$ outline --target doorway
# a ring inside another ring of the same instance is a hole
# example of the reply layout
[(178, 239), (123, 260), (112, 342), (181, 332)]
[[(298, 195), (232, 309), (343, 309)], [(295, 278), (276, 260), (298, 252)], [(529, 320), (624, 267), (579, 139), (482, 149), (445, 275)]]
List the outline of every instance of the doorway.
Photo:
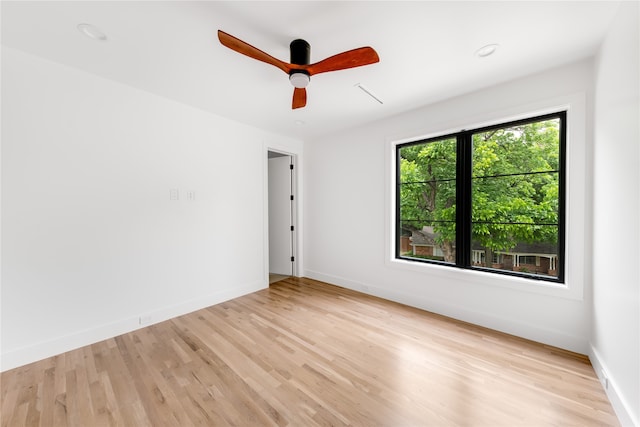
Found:
[(268, 187), (269, 257), (269, 283), (295, 275), (295, 235), (296, 231), (295, 222), (295, 191), (294, 178), (295, 168), (293, 155), (274, 151), (268, 151)]

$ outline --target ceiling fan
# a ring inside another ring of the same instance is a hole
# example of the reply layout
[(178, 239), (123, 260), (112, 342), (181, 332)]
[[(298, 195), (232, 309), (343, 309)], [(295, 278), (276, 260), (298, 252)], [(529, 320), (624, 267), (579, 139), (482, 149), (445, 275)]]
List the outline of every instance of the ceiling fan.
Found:
[(292, 109), (303, 108), (306, 104), (307, 99), (306, 88), (312, 75), (367, 65), (379, 62), (379, 56), (372, 47), (362, 47), (337, 54), (314, 64), (310, 64), (310, 45), (305, 40), (299, 39), (293, 40), (290, 44), (290, 63), (282, 61), (233, 36), (218, 29), (218, 38), (223, 45), (239, 53), (274, 66), (280, 69), (289, 75), (289, 79), (294, 87), (292, 103)]

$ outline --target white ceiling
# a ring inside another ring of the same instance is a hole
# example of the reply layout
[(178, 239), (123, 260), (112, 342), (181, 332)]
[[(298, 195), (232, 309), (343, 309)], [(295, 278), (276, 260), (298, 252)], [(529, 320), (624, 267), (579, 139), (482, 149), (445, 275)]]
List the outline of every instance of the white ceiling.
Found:
[[(59, 2), (1, 1), (2, 44), (18, 49), (236, 120), (285, 135), (306, 139), (387, 117), (431, 103), (590, 56), (595, 53), (618, 6), (618, 2), (572, 1), (444, 2), (354, 1), (245, 2), (233, 1), (201, 2), (179, 1), (81, 1)], [(308, 103), (304, 109), (291, 110), (292, 88), (285, 73), (274, 67), (243, 56), (220, 45), (215, 34), (219, 28), (282, 60), (289, 61), (289, 42), (301, 37), (311, 43), (311, 63), (356, 47), (372, 46), (382, 59), (377, 64), (314, 76), (308, 88)], [(79, 23), (91, 23), (107, 34), (109, 40), (101, 42), (84, 37), (77, 29)], [(489, 58), (477, 58), (473, 52), (488, 43), (499, 43), (500, 49)], [(361, 82), (385, 102), (381, 105), (354, 86)]]

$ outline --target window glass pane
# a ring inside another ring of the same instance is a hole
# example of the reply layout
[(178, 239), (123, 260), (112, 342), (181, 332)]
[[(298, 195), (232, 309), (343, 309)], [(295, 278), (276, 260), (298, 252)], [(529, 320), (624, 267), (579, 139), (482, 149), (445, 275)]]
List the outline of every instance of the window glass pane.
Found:
[(474, 221), (484, 221), (514, 223), (557, 224), (558, 218), (558, 208), (559, 176), (558, 172), (547, 172), (534, 174), (476, 178), (472, 179), (472, 217)]
[(435, 222), (446, 221), (455, 221), (455, 207), (456, 185), (455, 181), (433, 181), (428, 183), (421, 182), (415, 183), (407, 183), (401, 184), (400, 191), (401, 196), (400, 201), (401, 219), (402, 221), (415, 223), (417, 228), (421, 224), (427, 224), (431, 225)]
[(407, 146), (403, 146), (400, 150), (400, 158), (405, 161), (401, 165), (407, 169), (401, 173), (401, 182), (410, 182), (434, 180), (456, 179), (456, 138), (449, 138), (440, 140)]
[[(486, 238), (488, 229), (486, 224), (473, 224), (472, 233), (474, 237), (472, 241), (472, 254), (471, 258), (473, 266), (516, 272), (541, 276), (557, 277), (557, 266), (558, 260), (557, 241), (546, 239), (542, 236), (557, 236), (558, 230), (556, 226), (508, 225), (493, 225), (493, 238), (489, 242), (500, 240), (508, 244), (499, 245), (499, 250), (493, 243), (482, 244), (488, 242)], [(514, 236), (527, 234), (541, 236), (537, 239), (513, 239)], [(479, 237), (474, 236), (485, 236), (485, 238)], [(487, 259), (492, 261), (487, 263)]]
[(471, 253), (472, 265), (525, 273), (557, 276), (559, 184), (559, 118), (478, 133), (473, 135), (471, 214), (472, 218), (471, 231), (472, 236)]
[(559, 167), (559, 118), (504, 128), (473, 134), (473, 177), (490, 176), (547, 171), (557, 171)]
[(428, 259), (450, 263), (455, 263), (456, 215), (456, 140), (453, 138), (406, 146), (399, 149), (399, 166), (398, 201), (399, 211), (398, 256), (422, 259)]

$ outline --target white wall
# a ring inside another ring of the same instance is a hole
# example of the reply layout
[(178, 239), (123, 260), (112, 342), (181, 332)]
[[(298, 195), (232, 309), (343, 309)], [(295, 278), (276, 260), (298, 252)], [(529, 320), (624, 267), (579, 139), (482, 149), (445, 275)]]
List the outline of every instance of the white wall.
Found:
[[(267, 286), (266, 245), (266, 146), (273, 145), (297, 151), (301, 144), (135, 89), (11, 49), (2, 49), (2, 371), (140, 327), (139, 316), (152, 323), (260, 289)], [(171, 188), (179, 189), (179, 201), (170, 201)], [(196, 200), (187, 200), (187, 191), (194, 191)]]
[[(305, 177), (305, 237), (306, 275), (474, 323), (587, 354), (590, 329), (590, 292), (584, 272), (590, 268), (585, 259), (587, 194), (585, 180), (589, 173), (586, 160), (591, 142), (590, 124), (592, 99), (592, 61), (588, 60), (443, 102), (347, 132), (305, 143), (305, 154), (309, 160)], [(569, 104), (569, 214), (569, 222), (567, 289), (521, 279), (423, 264), (411, 266), (391, 261), (393, 201), (392, 195), (393, 169), (391, 165), (392, 141), (460, 129)]]
[(593, 324), (590, 355), (599, 375), (608, 377), (610, 398), (623, 424), (640, 426), (640, 215), (640, 176), (639, 172), (640, 158), (639, 102), (640, 80), (639, 53), (639, 8), (637, 2), (623, 3), (596, 60), (595, 93), (593, 232)]

